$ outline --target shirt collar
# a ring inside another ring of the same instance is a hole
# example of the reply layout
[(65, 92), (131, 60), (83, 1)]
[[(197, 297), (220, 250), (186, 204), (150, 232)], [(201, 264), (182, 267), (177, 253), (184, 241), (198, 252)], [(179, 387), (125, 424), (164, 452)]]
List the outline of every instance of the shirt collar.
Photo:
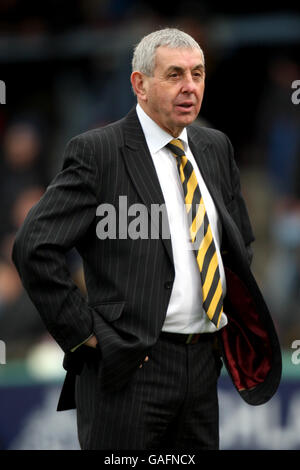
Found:
[[(165, 131), (154, 121), (148, 115), (142, 108), (138, 103), (136, 109), (137, 114), (145, 136), (145, 138), (151, 154), (154, 154), (166, 146), (174, 137)], [(186, 128), (184, 128), (178, 138), (182, 140), (184, 146), (185, 152), (188, 147), (188, 141)]]

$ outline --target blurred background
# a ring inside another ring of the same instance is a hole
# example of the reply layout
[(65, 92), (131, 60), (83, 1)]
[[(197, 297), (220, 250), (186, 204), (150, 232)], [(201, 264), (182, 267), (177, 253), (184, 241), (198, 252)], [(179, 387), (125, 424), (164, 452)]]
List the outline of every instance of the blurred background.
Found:
[[(205, 96), (199, 119), (203, 125), (220, 129), (228, 135), (235, 149), (235, 157), (240, 169), (243, 193), (247, 203), (255, 235), (253, 270), (272, 313), (282, 346), (284, 362), (283, 381), (276, 396), (266, 405), (253, 408), (243, 404), (223, 371), (219, 391), (220, 407), (221, 449), (300, 449), (300, 131), (300, 92), (292, 88), (295, 81), (300, 79), (300, 14), (287, 0), (282, 7), (267, 7), (261, 2), (243, 2), (242, 7), (228, 0), (221, 8), (208, 1), (165, 2), (128, 0), (46, 0), (42, 1), (0, 0), (0, 79), (5, 85), (5, 103), (0, 106), (0, 449), (78, 449), (74, 412), (55, 413), (58, 395), (63, 378), (62, 352), (48, 335), (34, 307), (23, 289), (11, 259), (11, 250), (15, 234), (29, 210), (39, 199), (61, 166), (64, 147), (71, 137), (88, 129), (101, 126), (125, 116), (135, 102), (129, 80), (133, 47), (146, 33), (168, 26), (175, 26), (191, 34), (201, 45), (205, 53), (207, 73)], [(76, 253), (70, 252), (68, 262), (75, 282), (85, 291), (81, 262)]]

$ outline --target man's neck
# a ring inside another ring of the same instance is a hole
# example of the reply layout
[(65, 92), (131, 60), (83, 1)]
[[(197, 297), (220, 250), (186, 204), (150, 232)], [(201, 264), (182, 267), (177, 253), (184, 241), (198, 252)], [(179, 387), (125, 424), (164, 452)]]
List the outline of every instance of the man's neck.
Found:
[(185, 127), (176, 127), (171, 129), (163, 125), (159, 119), (152, 113), (151, 112), (144, 103), (143, 103), (138, 100), (138, 104), (151, 120), (157, 124), (160, 128), (171, 136), (175, 138), (179, 137), (179, 136), (182, 132), (184, 128)]

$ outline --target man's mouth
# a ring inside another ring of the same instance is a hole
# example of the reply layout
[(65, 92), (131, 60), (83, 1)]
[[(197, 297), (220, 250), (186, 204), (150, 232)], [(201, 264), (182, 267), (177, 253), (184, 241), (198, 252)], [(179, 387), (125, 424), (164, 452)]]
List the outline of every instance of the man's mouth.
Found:
[(194, 108), (194, 103), (190, 101), (186, 101), (181, 103), (176, 104), (176, 108), (186, 112), (192, 110), (193, 106)]

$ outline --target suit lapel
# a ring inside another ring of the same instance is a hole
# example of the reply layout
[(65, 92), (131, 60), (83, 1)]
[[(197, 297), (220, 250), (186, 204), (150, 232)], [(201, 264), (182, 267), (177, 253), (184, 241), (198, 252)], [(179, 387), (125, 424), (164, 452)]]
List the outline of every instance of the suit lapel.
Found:
[[(165, 205), (164, 199), (153, 161), (151, 156), (141, 127), (135, 110), (133, 108), (124, 120), (124, 130), (125, 144), (122, 150), (124, 161), (128, 172), (138, 194), (146, 207), (151, 219), (151, 211), (154, 205), (159, 206)], [(173, 264), (173, 258), (171, 241), (170, 237), (163, 237), (161, 226), (157, 225), (157, 217), (152, 217), (151, 222), (156, 226), (170, 259)], [(167, 217), (164, 217), (164, 221), (166, 232), (170, 233)]]
[(211, 143), (203, 140), (201, 134), (197, 132), (192, 128), (188, 128), (189, 145), (205, 183), (213, 200), (220, 215), (223, 219), (224, 206), (222, 194), (220, 193), (221, 183), (221, 176), (219, 166), (218, 157)]
[[(213, 200), (219, 216), (223, 229), (223, 234), (226, 233), (227, 235), (226, 239), (233, 245), (240, 245), (239, 235), (240, 233), (236, 226), (234, 221), (226, 208), (221, 190), (222, 185), (221, 183), (222, 173), (220, 169), (219, 159), (220, 157), (212, 144), (201, 139), (201, 134), (193, 130), (195, 129), (188, 129), (192, 131), (189, 137), (189, 144), (203, 178)], [(225, 238), (224, 235), (221, 249), (221, 253), (225, 254), (227, 249), (224, 243)]]

